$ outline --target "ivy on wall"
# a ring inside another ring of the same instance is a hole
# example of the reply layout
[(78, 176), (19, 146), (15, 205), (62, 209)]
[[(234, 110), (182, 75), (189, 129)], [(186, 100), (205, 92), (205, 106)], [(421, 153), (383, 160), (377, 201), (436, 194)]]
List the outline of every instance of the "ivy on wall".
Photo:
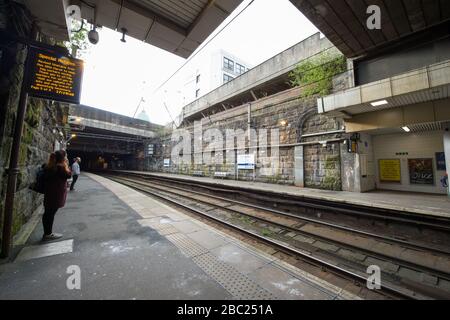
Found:
[(328, 53), (323, 53), (300, 62), (293, 71), (289, 74), (290, 82), (293, 87), (299, 86), (303, 87), (301, 95), (302, 98), (318, 95), (324, 96), (330, 94), (333, 86), (333, 77), (346, 71), (347, 65), (345, 56)]

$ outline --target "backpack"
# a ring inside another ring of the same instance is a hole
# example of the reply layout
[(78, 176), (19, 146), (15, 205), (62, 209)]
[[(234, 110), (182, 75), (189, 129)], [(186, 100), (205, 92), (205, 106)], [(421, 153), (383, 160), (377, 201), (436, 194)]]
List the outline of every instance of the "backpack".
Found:
[(34, 191), (38, 193), (43, 194), (45, 193), (45, 188), (46, 174), (45, 169), (41, 168), (40, 167), (36, 175), (36, 181), (32, 184), (30, 188)]

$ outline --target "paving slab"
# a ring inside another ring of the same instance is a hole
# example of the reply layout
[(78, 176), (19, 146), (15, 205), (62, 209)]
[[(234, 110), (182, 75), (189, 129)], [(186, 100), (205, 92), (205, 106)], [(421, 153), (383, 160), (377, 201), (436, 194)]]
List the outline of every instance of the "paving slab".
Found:
[(317, 300), (330, 299), (329, 293), (326, 292), (314, 286), (271, 265), (267, 265), (256, 270), (252, 273), (248, 275), (251, 279), (257, 280), (262, 287), (274, 293), (283, 299), (290, 300)]
[(211, 250), (212, 253), (217, 256), (219, 260), (227, 263), (234, 266), (234, 267), (242, 272), (242, 273), (247, 274), (256, 270), (271, 262), (251, 254), (244, 250), (233, 244), (227, 244)]
[(71, 253), (73, 250), (73, 239), (68, 240), (58, 241), (43, 244), (24, 247), (20, 252), (15, 261), (23, 261), (45, 257), (52, 256), (60, 254)]
[(210, 250), (218, 247), (226, 245), (228, 242), (227, 240), (207, 230), (201, 230), (192, 233), (188, 233), (190, 234), (186, 235), (204, 247)]
[(190, 233), (202, 230), (202, 228), (197, 224), (190, 221), (185, 220), (183, 221), (177, 221), (172, 224), (183, 233)]

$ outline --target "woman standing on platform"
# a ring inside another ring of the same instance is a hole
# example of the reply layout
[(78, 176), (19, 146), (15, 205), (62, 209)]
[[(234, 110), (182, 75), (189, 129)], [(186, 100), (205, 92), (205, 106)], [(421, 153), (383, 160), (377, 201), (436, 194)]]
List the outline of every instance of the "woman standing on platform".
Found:
[(45, 169), (45, 182), (44, 205), (45, 211), (42, 219), (44, 230), (43, 241), (55, 240), (61, 238), (63, 235), (52, 232), (54, 217), (58, 209), (64, 207), (66, 201), (67, 191), (67, 181), (71, 176), (71, 172), (68, 165), (68, 161), (66, 157), (66, 153), (63, 149), (55, 152), (50, 156), (49, 161)]

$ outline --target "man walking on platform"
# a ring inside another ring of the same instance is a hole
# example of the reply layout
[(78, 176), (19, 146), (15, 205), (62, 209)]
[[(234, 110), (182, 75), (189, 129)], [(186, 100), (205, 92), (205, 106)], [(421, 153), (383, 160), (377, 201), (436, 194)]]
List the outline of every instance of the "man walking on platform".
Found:
[(82, 160), (78, 157), (74, 159), (74, 163), (72, 165), (72, 182), (70, 188), (71, 191), (75, 190), (74, 189), (74, 187), (79, 175), (80, 175), (80, 168), (79, 164), (81, 161)]

